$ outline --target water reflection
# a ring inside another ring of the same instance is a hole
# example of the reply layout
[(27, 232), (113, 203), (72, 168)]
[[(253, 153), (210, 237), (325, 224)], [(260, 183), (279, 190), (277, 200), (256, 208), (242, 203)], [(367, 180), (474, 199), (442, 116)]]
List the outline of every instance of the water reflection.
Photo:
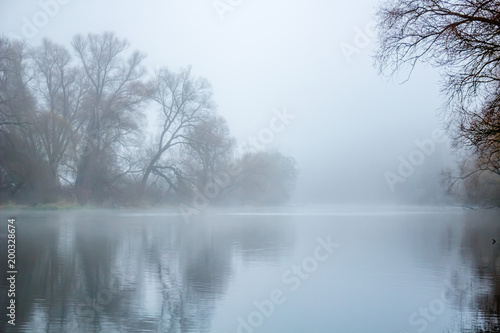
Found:
[(5, 331), (54, 332), (82, 331), (87, 332), (209, 332), (214, 309), (228, 287), (235, 260), (277, 262), (293, 247), (294, 235), (292, 224), (286, 223), (287, 217), (254, 217), (242, 218), (202, 216), (188, 224), (178, 216), (151, 214), (140, 216), (129, 214), (114, 215), (101, 212), (95, 213), (42, 214), (18, 217), (18, 266), (16, 327), (4, 326)]
[[(499, 322), (500, 273), (499, 244), (491, 245), (491, 237), (500, 240), (499, 211), (470, 211), (439, 209), (424, 209), (412, 211), (364, 211), (353, 209), (346, 212), (333, 210), (314, 215), (308, 211), (303, 214), (204, 214), (187, 223), (179, 216), (163, 212), (139, 211), (69, 212), (21, 214), (17, 216), (17, 254), (16, 327), (2, 323), (5, 332), (237, 332), (240, 317), (246, 321), (255, 310), (254, 300), (267, 300), (275, 289), (282, 290), (287, 299), (255, 332), (418, 332), (421, 328), (428, 332), (472, 332), (480, 327), (493, 333)], [(328, 237), (342, 246), (295, 290), (283, 280), (283, 273), (312, 256), (318, 237)], [(0, 271), (2, 282), (1, 301), (5, 304), (6, 268)], [(432, 319), (421, 312), (423, 308), (431, 310)], [(6, 244), (0, 237), (2, 253), (6, 253)]]
[[(492, 238), (500, 238), (499, 210), (470, 212), (465, 217), (467, 222), (465, 226), (461, 244), (461, 253), (462, 265), (457, 267), (468, 267), (472, 273), (469, 283), (470, 292), (464, 295), (458, 300), (457, 305), (464, 309), (460, 323), (459, 328), (454, 327), (453, 330), (464, 332), (500, 332), (500, 243), (492, 244)], [(460, 275), (458, 271), (455, 275)]]

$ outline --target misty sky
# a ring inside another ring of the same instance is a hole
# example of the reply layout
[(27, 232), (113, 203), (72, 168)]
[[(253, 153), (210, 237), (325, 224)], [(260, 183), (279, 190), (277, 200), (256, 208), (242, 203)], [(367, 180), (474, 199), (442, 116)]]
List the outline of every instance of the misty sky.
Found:
[[(34, 45), (45, 37), (69, 46), (72, 37), (78, 33), (114, 31), (118, 37), (129, 39), (132, 48), (147, 53), (146, 65), (152, 69), (166, 66), (173, 70), (192, 65), (194, 74), (208, 79), (212, 84), (219, 113), (225, 117), (233, 134), (240, 143), (269, 126), (274, 109), (285, 109), (297, 117), (266, 147), (296, 157), (300, 170), (295, 196), (295, 202), (328, 201), (378, 201), (407, 193), (409, 184), (414, 184), (416, 192), (435, 186), (440, 169), (449, 163), (447, 144), (438, 144), (436, 152), (429, 155), (404, 184), (398, 184), (392, 193), (384, 177), (384, 172), (397, 172), (399, 156), (407, 157), (416, 149), (415, 140), (429, 139), (433, 130), (441, 127), (438, 115), (444, 100), (439, 91), (439, 77), (433, 69), (422, 64), (415, 70), (410, 81), (400, 84), (405, 78), (390, 79), (379, 76), (373, 64), (373, 55), (376, 44), (372, 29), (373, 14), (380, 1), (366, 0), (352, 2), (319, 0), (227, 1), (199, 0), (102, 1), (56, 0), (26, 1), (0, 0), (0, 31), (10, 37), (19, 36)], [(358, 49), (347, 59), (340, 48), (347, 44)], [(232, 10), (214, 9), (215, 2), (224, 9), (233, 4)], [(366, 31), (366, 38), (360, 37), (359, 31)]]

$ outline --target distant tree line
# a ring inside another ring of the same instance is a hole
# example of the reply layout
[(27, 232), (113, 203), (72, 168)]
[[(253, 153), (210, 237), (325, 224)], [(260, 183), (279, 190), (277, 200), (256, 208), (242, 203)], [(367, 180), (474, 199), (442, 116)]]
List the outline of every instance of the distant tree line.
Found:
[[(34, 48), (19, 40), (0, 37), (0, 203), (11, 201), (24, 204), (50, 203), (64, 200), (81, 204), (122, 205), (173, 203), (190, 200), (195, 193), (204, 191), (217, 174), (236, 165), (243, 171), (228, 181), (223, 195), (212, 201), (252, 204), (282, 203), (288, 199), (297, 175), (296, 162), (278, 152), (250, 152), (237, 157), (235, 143), (224, 118), (217, 114), (211, 87), (207, 80), (193, 76), (189, 68), (174, 72), (164, 68), (149, 74), (143, 66), (144, 54), (129, 50), (129, 43), (112, 33), (76, 35), (71, 42), (72, 50), (46, 39)], [(155, 112), (156, 125), (153, 133), (146, 128), (146, 110)]]
[(500, 3), (496, 0), (390, 0), (383, 3), (378, 12), (379, 49), (376, 58), (380, 71), (394, 74), (405, 67), (412, 71), (417, 63), (426, 62), (440, 69), (443, 79), (442, 87), (447, 99), (447, 110), (444, 114), (444, 120), (453, 142), (453, 147), (462, 155), (458, 171), (448, 170), (444, 173), (451, 193), (461, 194), (465, 200), (476, 203), (500, 205)]

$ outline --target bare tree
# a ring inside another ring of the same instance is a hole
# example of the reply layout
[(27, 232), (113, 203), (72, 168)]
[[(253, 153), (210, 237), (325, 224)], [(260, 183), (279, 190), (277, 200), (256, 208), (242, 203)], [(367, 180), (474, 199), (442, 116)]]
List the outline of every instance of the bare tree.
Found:
[(412, 71), (418, 62), (427, 62), (440, 69), (444, 79), (443, 91), (447, 94), (448, 111), (446, 118), (448, 129), (454, 141), (454, 147), (460, 150), (465, 148), (473, 153), (478, 160), (476, 171), (497, 173), (500, 162), (499, 148), (500, 128), (498, 103), (500, 99), (500, 2), (491, 0), (391, 0), (382, 5), (378, 13), (378, 31), (380, 44), (376, 58), (380, 71), (393, 74), (405, 67)]
[(42, 145), (37, 134), (36, 119), (36, 102), (29, 85), (33, 77), (28, 63), (27, 48), (24, 42), (13, 41), (6, 38), (0, 38), (0, 194), (12, 198), (16, 198), (23, 202), (31, 202), (53, 199), (55, 180), (51, 175), (43, 151)]
[(215, 107), (212, 100), (212, 92), (210, 84), (204, 78), (192, 78), (190, 68), (184, 69), (177, 73), (172, 72), (165, 68), (159, 71), (155, 82), (156, 92), (153, 99), (159, 109), (159, 133), (156, 141), (153, 146), (148, 152), (147, 161), (141, 181), (141, 193), (147, 187), (149, 176), (154, 175), (163, 179), (175, 191), (179, 191), (179, 184), (183, 185), (189, 181), (183, 174), (179, 156), (180, 150), (184, 145), (192, 146), (195, 150), (197, 142), (189, 134), (206, 119), (213, 112)]
[(88, 87), (84, 83), (82, 72), (71, 63), (71, 55), (67, 49), (44, 38), (41, 46), (33, 49), (31, 53), (35, 69), (34, 90), (38, 103), (37, 127), (52, 174), (58, 179), (65, 178), (70, 171), (61, 169), (61, 165), (73, 168), (73, 162), (75, 158), (76, 148), (79, 136), (79, 132), (83, 124), (82, 109), (82, 103)]
[(379, 22), (378, 27), (380, 45), (377, 56), (378, 65), (381, 70), (389, 69), (393, 73), (405, 65), (410, 65), (411, 69), (419, 61), (426, 61), (445, 70), (445, 75), (448, 80), (447, 90), (453, 96), (457, 95), (463, 99), (474, 98), (479, 89), (485, 89), (487, 84), (499, 81), (497, 66), (499, 61), (500, 42), (498, 34), (500, 30), (500, 8), (497, 1), (473, 0), (454, 0), (450, 1), (436, 0), (404, 0), (386, 2), (378, 13)]
[(191, 128), (188, 132), (188, 138), (192, 144), (186, 146), (186, 152), (183, 157), (183, 163), (187, 172), (193, 180), (199, 191), (203, 191), (204, 187), (210, 182), (213, 182), (214, 177), (219, 173), (225, 172), (232, 160), (233, 150), (236, 141), (231, 137), (229, 128), (226, 121), (223, 117), (214, 114), (210, 115), (195, 127)]
[(419, 61), (427, 62), (442, 69), (445, 80), (444, 88), (454, 112), (462, 114), (454, 116), (459, 120), (481, 110), (486, 101), (497, 95), (500, 78), (498, 68), (500, 61), (500, 6), (497, 1), (473, 0), (405, 0), (401, 1), (389, 1), (380, 9), (378, 15), (379, 21), (378, 28), (380, 45), (376, 58), (379, 68), (383, 72), (387, 70), (393, 74), (408, 64), (411, 71)]
[[(204, 78), (192, 77), (190, 67), (174, 73), (165, 68), (156, 73), (156, 77), (150, 81), (143, 80), (145, 71), (141, 65), (144, 57), (140, 52), (128, 52), (128, 42), (117, 38), (113, 33), (76, 35), (72, 42), (74, 55), (66, 48), (46, 39), (38, 46), (29, 48), (22, 42), (0, 37), (0, 200), (9, 199), (27, 203), (52, 202), (71, 193), (82, 204), (90, 201), (101, 204), (125, 203), (132, 204), (137, 201), (136, 193), (143, 195), (147, 187), (149, 197), (158, 201), (172, 189), (178, 199), (189, 198), (205, 189), (217, 176), (226, 173), (233, 159), (234, 140), (224, 119), (216, 113), (211, 86)], [(293, 160), (275, 155), (255, 154), (258, 158), (252, 163), (246, 158), (242, 176), (232, 181), (227, 178), (227, 188), (221, 189), (221, 198), (238, 188), (247, 193), (254, 180), (263, 186), (256, 192), (271, 197), (275, 194), (282, 200), (288, 191), (288, 183), (294, 176)], [(150, 106), (158, 109), (158, 132), (150, 145), (144, 144), (143, 109)]]
[(461, 133), (460, 138), (463, 146), (474, 152), (476, 159), (476, 165), (478, 170), (488, 171), (495, 174), (500, 175), (500, 113), (498, 109), (498, 105), (496, 102), (483, 109), (481, 113), (471, 115), (466, 124), (462, 123), (460, 130)]
[(118, 39), (112, 32), (101, 34), (90, 34), (85, 37), (81, 35), (75, 36), (72, 44), (82, 68), (84, 75), (90, 86), (83, 105), (86, 118), (86, 124), (84, 130), (83, 148), (77, 168), (75, 187), (79, 201), (83, 203), (87, 201), (89, 197), (95, 197), (99, 201), (105, 192), (113, 189), (113, 182), (117, 180), (116, 175), (122, 175), (119, 165), (122, 158), (121, 152), (127, 150), (127, 140), (139, 131), (139, 121), (142, 114), (141, 107), (150, 97), (150, 91), (145, 83), (141, 79), (146, 71), (140, 66), (145, 56), (137, 51), (133, 52), (125, 59), (125, 53), (129, 46), (127, 41)]
[(25, 125), (32, 114), (34, 105), (34, 99), (29, 90), (28, 84), (32, 77), (27, 70), (27, 47), (24, 42), (14, 41), (4, 37), (0, 37), (0, 126), (0, 130), (10, 125)]

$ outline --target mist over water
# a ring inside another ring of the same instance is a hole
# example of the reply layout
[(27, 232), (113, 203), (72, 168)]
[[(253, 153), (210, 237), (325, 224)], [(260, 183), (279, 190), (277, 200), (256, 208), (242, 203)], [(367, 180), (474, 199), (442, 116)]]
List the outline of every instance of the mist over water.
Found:
[[(245, 332), (244, 326), (256, 332), (301, 331), (329, 332), (333, 331), (415, 332), (424, 328), (431, 333), (453, 328), (461, 320), (472, 320), (494, 301), (497, 251), (488, 243), (477, 243), (482, 235), (498, 231), (494, 214), (490, 212), (471, 212), (466, 214), (460, 209), (339, 209), (325, 209), (303, 210), (275, 209), (243, 212), (213, 211), (187, 224), (178, 216), (160, 211), (35, 212), (17, 214), (19, 242), (17, 253), (19, 263), (17, 316), (19, 323), (15, 328), (5, 325), (5, 332), (30, 332), (43, 328), (52, 332), (80, 331)], [(433, 320), (426, 320), (425, 307)]]
[[(458, 113), (450, 98), (447, 72), (443, 64), (455, 64), (447, 52), (477, 41), (458, 42), (471, 31), (483, 31), (483, 37), (498, 29), (479, 26), (446, 34), (454, 44), (425, 56), (413, 67), (399, 69), (401, 59), (390, 58), (391, 41), (404, 42), (397, 27), (419, 28), (401, 21), (398, 10), (375, 14), (384, 4), (377, 0), (347, 2), (319, 0), (310, 1), (152, 0), (146, 3), (112, 0), (103, 3), (67, 0), (0, 1), (0, 318), (0, 332), (169, 332), (173, 333), (380, 332), (496, 332), (500, 326), (499, 231), (498, 97), (485, 94), (486, 105)], [(424, 1), (397, 1), (395, 5), (430, 4)], [(499, 89), (490, 86), (468, 99)]]

